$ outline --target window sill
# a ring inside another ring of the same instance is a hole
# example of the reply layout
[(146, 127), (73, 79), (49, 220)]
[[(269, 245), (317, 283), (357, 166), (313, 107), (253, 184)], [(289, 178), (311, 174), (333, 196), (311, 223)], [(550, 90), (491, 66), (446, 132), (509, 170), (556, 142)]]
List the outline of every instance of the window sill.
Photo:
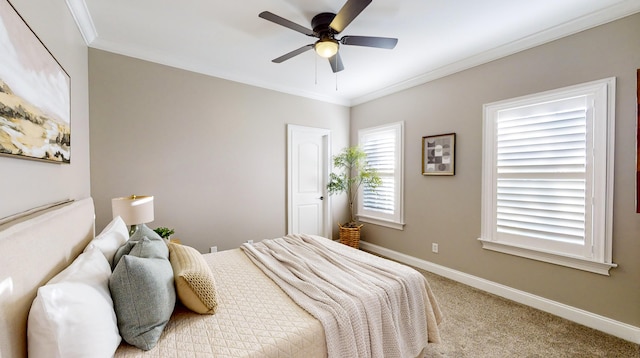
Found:
[(405, 224), (403, 223), (392, 221), (385, 220), (373, 217), (358, 215), (358, 219), (363, 222), (377, 225), (387, 227), (398, 230), (403, 230)]
[(608, 276), (611, 268), (617, 267), (617, 264), (611, 263), (604, 263), (573, 257), (563, 256), (556, 254), (539, 251), (530, 249), (487, 240), (481, 238), (477, 240), (482, 242), (483, 249), (504, 253), (527, 258), (586, 271)]

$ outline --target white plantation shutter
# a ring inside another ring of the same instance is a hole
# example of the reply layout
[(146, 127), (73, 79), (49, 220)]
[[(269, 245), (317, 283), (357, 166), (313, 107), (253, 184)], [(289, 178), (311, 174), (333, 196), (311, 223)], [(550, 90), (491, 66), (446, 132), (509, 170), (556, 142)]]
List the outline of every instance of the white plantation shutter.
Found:
[(522, 235), (541, 239), (563, 241), (563, 242), (583, 244), (585, 237), (585, 185), (584, 180), (569, 181), (555, 180), (536, 180), (520, 179), (516, 180), (498, 179), (497, 210), (497, 232), (509, 235)]
[(393, 214), (395, 209), (395, 185), (394, 180), (395, 166), (395, 157), (396, 139), (393, 131), (385, 131), (365, 137), (365, 142), (360, 145), (367, 155), (367, 161), (369, 166), (376, 169), (383, 183), (374, 190), (367, 188), (363, 188), (363, 209), (368, 210), (377, 211), (388, 214)]
[(360, 220), (401, 229), (403, 224), (402, 207), (402, 182), (403, 122), (394, 124), (359, 130), (359, 145), (367, 155), (368, 165), (376, 169), (383, 183), (374, 190), (367, 188), (362, 188), (358, 204), (358, 216)]
[[(583, 96), (512, 110), (499, 111), (496, 119), (497, 141), (497, 206), (497, 236), (522, 236), (581, 245), (585, 244), (586, 181), (587, 131), (587, 98)], [(550, 107), (556, 109), (549, 113)], [(583, 250), (579, 247), (575, 250)]]
[(614, 117), (613, 111), (615, 79), (609, 79), (511, 100), (485, 105), (485, 130), (484, 135), (482, 213), (482, 241), (485, 248), (606, 274), (615, 265), (611, 263), (611, 221)]

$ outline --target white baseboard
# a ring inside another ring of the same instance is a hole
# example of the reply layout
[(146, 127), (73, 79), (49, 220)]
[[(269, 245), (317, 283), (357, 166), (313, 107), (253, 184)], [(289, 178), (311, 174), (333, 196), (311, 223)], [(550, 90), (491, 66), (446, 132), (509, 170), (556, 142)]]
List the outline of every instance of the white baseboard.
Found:
[(362, 249), (372, 252), (450, 279), (511, 300), (555, 315), (586, 326), (629, 341), (640, 345), (640, 328), (580, 309), (519, 290), (455, 270), (424, 260), (392, 250), (373, 244), (361, 241), (360, 245)]

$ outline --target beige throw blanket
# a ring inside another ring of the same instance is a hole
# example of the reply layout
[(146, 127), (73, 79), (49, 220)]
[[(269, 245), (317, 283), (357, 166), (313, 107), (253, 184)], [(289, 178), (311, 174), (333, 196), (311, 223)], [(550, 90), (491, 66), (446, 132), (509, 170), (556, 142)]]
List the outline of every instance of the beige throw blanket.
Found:
[(417, 357), (429, 342), (440, 342), (438, 325), (442, 318), (442, 314), (424, 276), (410, 267), (363, 252), (321, 237), (301, 235), (290, 235), (286, 237), (262, 241), (253, 245), (245, 244), (241, 247), (250, 259), (274, 281), (298, 304), (322, 323), (325, 332), (329, 357)]

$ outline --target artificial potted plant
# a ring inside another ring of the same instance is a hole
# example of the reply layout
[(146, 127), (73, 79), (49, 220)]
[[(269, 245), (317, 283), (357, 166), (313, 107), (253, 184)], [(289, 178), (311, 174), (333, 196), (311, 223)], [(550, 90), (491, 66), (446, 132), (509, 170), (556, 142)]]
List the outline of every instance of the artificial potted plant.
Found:
[(173, 235), (175, 231), (173, 229), (165, 227), (159, 227), (153, 230), (153, 231), (157, 233), (160, 237), (166, 241), (168, 241), (171, 239), (171, 235)]
[(376, 170), (368, 165), (366, 158), (366, 153), (358, 146), (345, 147), (338, 155), (333, 157), (333, 165), (340, 173), (331, 173), (327, 187), (330, 195), (345, 193), (347, 194), (349, 213), (349, 221), (344, 224), (339, 224), (340, 230), (340, 242), (346, 244), (355, 248), (359, 248), (360, 234), (362, 224), (359, 223), (355, 214), (354, 206), (357, 202), (357, 197), (361, 187), (365, 187), (369, 189), (374, 189), (379, 186), (382, 182)]

